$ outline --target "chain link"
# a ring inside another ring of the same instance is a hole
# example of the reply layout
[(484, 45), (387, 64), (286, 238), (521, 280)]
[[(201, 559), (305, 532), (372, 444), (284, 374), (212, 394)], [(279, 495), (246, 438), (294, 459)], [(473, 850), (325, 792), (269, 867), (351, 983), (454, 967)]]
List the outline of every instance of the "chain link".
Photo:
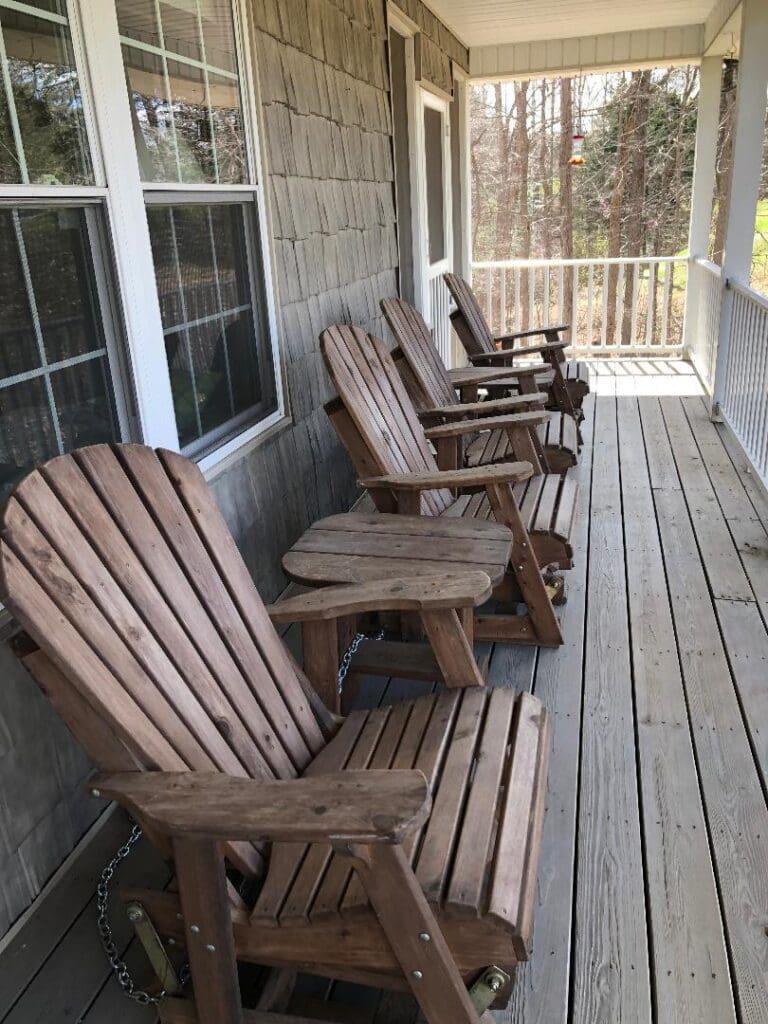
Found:
[(137, 988), (127, 966), (120, 956), (109, 920), (110, 883), (118, 866), (128, 857), (132, 849), (142, 836), (142, 829), (134, 823), (128, 839), (118, 850), (102, 871), (96, 890), (97, 926), (100, 939), (111, 968), (121, 988), (127, 997), (142, 1005), (158, 1005), (167, 993), (163, 990), (156, 996)]
[[(117, 868), (128, 856), (143, 834), (140, 826), (134, 824), (127, 840), (118, 850), (102, 871), (96, 890), (97, 927), (102, 946), (119, 985), (127, 997), (142, 1005), (157, 1005), (167, 996), (164, 989), (157, 996), (137, 988), (128, 968), (120, 956), (109, 920), (110, 884)], [(384, 636), (384, 629), (372, 634), (357, 633), (342, 658), (337, 675), (338, 694), (342, 693), (343, 685), (351, 667), (352, 660), (362, 644), (369, 640), (381, 640)], [(185, 984), (189, 977), (189, 966), (185, 964), (181, 969), (180, 976), (181, 983)]]
[(371, 640), (381, 640), (384, 636), (384, 629), (372, 634), (357, 633), (342, 658), (337, 675), (337, 691), (340, 696), (343, 689), (343, 685), (351, 667), (352, 660), (362, 644), (366, 641)]

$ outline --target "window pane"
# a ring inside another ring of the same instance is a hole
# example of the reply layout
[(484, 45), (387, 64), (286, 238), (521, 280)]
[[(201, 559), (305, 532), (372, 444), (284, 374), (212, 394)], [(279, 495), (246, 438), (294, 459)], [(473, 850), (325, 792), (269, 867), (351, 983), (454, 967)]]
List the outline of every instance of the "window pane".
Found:
[(231, 0), (118, 0), (117, 5), (127, 83), (133, 108), (134, 130), (143, 180), (186, 183), (215, 183), (238, 184), (248, 181), (240, 89)]
[(5, 183), (66, 184), (91, 184), (94, 180), (85, 131), (82, 101), (64, 2), (35, 3), (42, 13), (39, 17), (8, 8), (0, 1), (0, 28), (4, 53), (4, 74), (0, 95), (0, 181)]
[(96, 211), (70, 207), (46, 208), (0, 208), (0, 505), (6, 499), (14, 482), (39, 461), (83, 445), (114, 440), (119, 436), (88, 235), (87, 218), (96, 216)]
[(262, 294), (254, 295), (248, 270), (257, 248), (254, 204), (244, 203), (169, 205), (152, 204), (147, 209), (177, 425), (182, 447), (196, 454), (272, 413), (277, 407), (271, 348)]
[(433, 264), (445, 258), (444, 213), (443, 123), (443, 115), (439, 111), (425, 105), (424, 114), (425, 148), (426, 158), (428, 241), (429, 261)]

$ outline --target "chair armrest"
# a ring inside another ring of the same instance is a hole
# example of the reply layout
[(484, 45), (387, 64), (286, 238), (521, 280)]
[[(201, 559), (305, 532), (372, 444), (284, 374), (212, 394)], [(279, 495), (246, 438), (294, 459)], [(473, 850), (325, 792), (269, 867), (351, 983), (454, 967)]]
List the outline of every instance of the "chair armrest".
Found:
[(408, 492), (417, 492), (439, 488), (460, 489), (467, 487), (481, 487), (488, 484), (515, 483), (527, 479), (533, 475), (533, 469), (530, 462), (511, 462), (502, 464), (444, 471), (417, 473), (406, 473), (389, 476), (384, 476), (362, 480), (359, 484), (368, 489), (385, 489)]
[(552, 326), (531, 328), (524, 331), (511, 333), (511, 334), (500, 336), (494, 340), (498, 343), (502, 343), (528, 337), (534, 337), (540, 335), (548, 336), (554, 334), (559, 334), (571, 328), (569, 324)]
[(502, 350), (517, 357), (522, 356), (522, 357), (534, 355), (542, 353), (562, 351), (568, 347), (568, 342), (556, 341), (554, 342), (547, 342), (535, 345), (529, 345), (512, 347), (512, 344)]
[(516, 394), (505, 398), (468, 403), (459, 403), (445, 406), (441, 406), (419, 413), (419, 417), (425, 419), (437, 417), (450, 418), (460, 418), (475, 415), (495, 415), (518, 410), (522, 407), (525, 411), (530, 405), (542, 405), (547, 401), (544, 393), (530, 395), (526, 394)]
[(102, 796), (113, 799), (164, 834), (183, 837), (188, 835), (226, 840), (317, 843), (397, 843), (425, 822), (431, 810), (429, 787), (423, 774), (417, 770), (341, 771), (307, 778), (267, 782), (212, 772), (135, 772), (98, 776), (88, 785)]
[(374, 611), (421, 610), (478, 606), (489, 598), (492, 591), (491, 579), (482, 570), (432, 577), (414, 577), (406, 579), (390, 579), (318, 589), (275, 604), (267, 609), (273, 622), (280, 623), (333, 620), (342, 616)]
[(424, 431), (426, 437), (431, 440), (462, 435), (479, 431), (502, 429), (506, 427), (519, 427), (532, 428), (550, 419), (551, 413), (544, 411), (534, 411), (501, 416), (478, 418), (444, 424), (430, 428)]
[(488, 383), (493, 383), (495, 379), (503, 377), (508, 378), (510, 374), (506, 368), (499, 368), (476, 366), (470, 366), (448, 370), (448, 374), (453, 387), (458, 388), (473, 386), (483, 387)]
[(546, 373), (550, 368), (549, 364), (543, 362), (524, 367), (513, 365), (512, 360), (517, 351), (506, 349), (472, 355), (470, 359), (473, 365), (479, 365), (499, 363), (504, 364), (507, 370), (507, 376), (514, 376)]

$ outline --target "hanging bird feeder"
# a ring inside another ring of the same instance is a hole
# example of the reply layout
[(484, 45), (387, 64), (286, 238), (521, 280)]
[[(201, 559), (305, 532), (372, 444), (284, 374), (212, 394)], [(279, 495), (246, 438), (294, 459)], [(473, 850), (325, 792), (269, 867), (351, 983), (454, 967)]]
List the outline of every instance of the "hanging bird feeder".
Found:
[(584, 152), (583, 152), (585, 137), (579, 133), (575, 133), (572, 138), (572, 155), (569, 161), (570, 166), (583, 166), (585, 162)]

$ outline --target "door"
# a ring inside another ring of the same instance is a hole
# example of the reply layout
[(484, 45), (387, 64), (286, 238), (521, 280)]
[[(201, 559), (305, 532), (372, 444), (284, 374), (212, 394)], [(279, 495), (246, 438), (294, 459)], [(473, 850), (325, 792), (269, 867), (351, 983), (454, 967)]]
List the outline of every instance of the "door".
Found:
[(452, 354), (449, 294), (441, 276), (453, 269), (450, 112), (449, 102), (422, 88), (419, 92), (418, 127), (419, 226), (418, 235), (418, 257), (414, 275), (416, 283), (417, 301), (425, 318), (432, 328), (434, 340), (440, 354), (447, 366), (452, 366)]

